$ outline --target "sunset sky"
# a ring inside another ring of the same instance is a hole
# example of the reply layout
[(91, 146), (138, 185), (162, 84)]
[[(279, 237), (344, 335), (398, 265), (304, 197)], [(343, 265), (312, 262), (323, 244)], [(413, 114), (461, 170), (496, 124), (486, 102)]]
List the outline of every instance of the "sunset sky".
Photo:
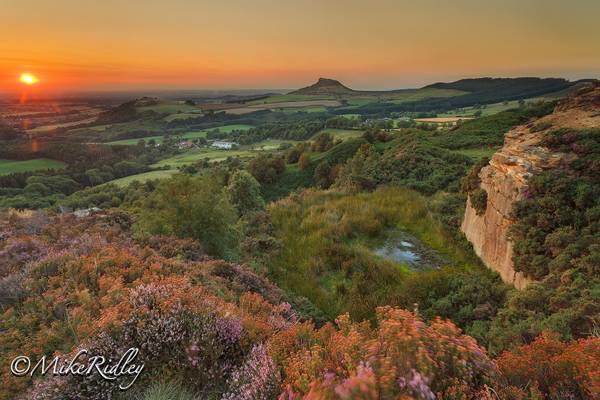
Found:
[(246, 88), (293, 88), (310, 84), (320, 76), (336, 78), (353, 87), (367, 89), (414, 87), (437, 81), (479, 76), (557, 76), (569, 78), (600, 77), (600, 0), (588, 0), (419, 1), (387, 0), (256, 0), (252, 1), (230, 0), (102, 0), (0, 0), (0, 91), (17, 90), (20, 73), (29, 72), (38, 76), (40, 90), (72, 90)]

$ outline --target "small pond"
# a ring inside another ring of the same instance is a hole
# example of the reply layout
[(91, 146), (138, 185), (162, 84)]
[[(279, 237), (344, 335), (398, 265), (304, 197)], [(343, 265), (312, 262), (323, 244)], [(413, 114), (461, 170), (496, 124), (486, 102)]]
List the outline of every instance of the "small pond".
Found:
[(438, 252), (430, 248), (414, 236), (402, 231), (394, 231), (389, 233), (384, 241), (377, 246), (373, 248), (373, 252), (377, 255), (385, 259), (395, 262), (407, 265), (414, 270), (438, 269), (445, 261)]

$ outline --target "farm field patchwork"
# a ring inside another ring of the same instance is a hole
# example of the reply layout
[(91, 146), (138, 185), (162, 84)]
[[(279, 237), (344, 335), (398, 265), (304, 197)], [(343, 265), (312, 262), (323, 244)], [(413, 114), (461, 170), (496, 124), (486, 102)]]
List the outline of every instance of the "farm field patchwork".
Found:
[(467, 117), (458, 116), (454, 117), (441, 117), (421, 118), (417, 118), (413, 120), (417, 122), (428, 123), (454, 123), (463, 120), (468, 120), (475, 119), (472, 117)]
[(450, 89), (424, 88), (422, 89), (410, 89), (386, 92), (368, 91), (357, 91), (352, 94), (342, 94), (338, 95), (328, 94), (296, 94), (276, 95), (263, 99), (251, 101), (238, 107), (229, 104), (215, 105), (209, 104), (205, 105), (206, 109), (212, 109), (216, 111), (223, 111), (229, 114), (240, 115), (263, 110), (276, 110), (288, 112), (300, 111), (311, 112), (325, 112), (324, 107), (339, 107), (350, 110), (375, 102), (389, 102), (398, 104), (406, 102), (422, 100), (427, 98), (459, 96), (466, 92)]
[(52, 103), (46, 102), (38, 102), (27, 104), (17, 104), (10, 102), (0, 104), (0, 119), (6, 119), (9, 125), (17, 126), (31, 134), (42, 133), (59, 128), (66, 128), (80, 124), (93, 122), (104, 109), (98, 106), (86, 104), (76, 101), (57, 101)]
[(287, 110), (291, 109), (301, 111), (318, 109), (315, 111), (320, 111), (325, 107), (337, 107), (341, 105), (340, 101), (328, 99), (312, 99), (310, 100), (294, 101), (278, 102), (274, 102), (263, 104), (249, 105), (244, 107), (234, 108), (230, 108), (223, 110), (227, 113), (232, 114), (243, 114), (265, 110)]
[(60, 128), (66, 128), (82, 124), (87, 124), (96, 121), (97, 116), (93, 116), (85, 119), (74, 121), (68, 122), (43, 125), (28, 130), (28, 132), (33, 133), (37, 133), (48, 132)]
[[(268, 104), (269, 108), (273, 109), (280, 108), (297, 108), (315, 106), (333, 107), (341, 105), (337, 100), (306, 100), (304, 101), (296, 101), (280, 102), (272, 103)], [(258, 105), (250, 106), (248, 108), (261, 108), (264, 106)]]
[(72, 138), (76, 138), (83, 141), (98, 142), (106, 142), (117, 139), (133, 132), (143, 131), (149, 136), (156, 136), (162, 134), (163, 129), (160, 123), (152, 119), (142, 119), (134, 121), (119, 123), (107, 124), (69, 130), (68, 133)]
[(275, 103), (290, 102), (299, 102), (319, 100), (335, 100), (344, 99), (351, 105), (362, 105), (370, 102), (379, 101), (401, 102), (412, 101), (435, 97), (450, 97), (464, 94), (467, 92), (451, 89), (425, 88), (419, 89), (411, 89), (392, 91), (356, 91), (352, 94), (333, 95), (331, 94), (316, 94), (312, 95), (302, 94), (291, 94), (272, 96), (265, 99), (257, 100), (248, 103), (248, 105), (263, 105)]

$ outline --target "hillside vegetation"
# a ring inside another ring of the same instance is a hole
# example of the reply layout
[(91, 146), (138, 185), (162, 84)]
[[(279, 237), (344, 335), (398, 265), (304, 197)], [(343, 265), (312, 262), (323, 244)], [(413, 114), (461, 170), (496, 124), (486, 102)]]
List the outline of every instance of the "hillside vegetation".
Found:
[[(600, 395), (599, 281), (600, 135), (595, 120), (600, 103), (587, 84), (566, 110), (564, 102), (517, 101), (513, 108), (466, 120), (429, 123), (436, 113), (468, 104), (569, 89), (570, 81), (526, 78), (506, 80), (478, 79), (436, 85), (415, 91), (359, 92), (328, 79), (290, 96), (292, 102), (306, 97), (331, 96), (341, 105), (314, 112), (257, 110), (247, 114), (229, 114), (226, 110), (272, 101), (272, 95), (227, 98), (213, 104), (143, 98), (104, 110), (97, 121), (30, 140), (14, 137), (1, 142), (0, 158), (24, 162), (39, 158), (58, 160), (65, 168), (0, 175), (0, 363), (9, 366), (15, 357), (72, 356), (82, 349), (116, 360), (129, 347), (139, 348), (138, 361), (146, 365), (137, 382), (125, 392), (95, 372), (87, 376), (14, 376), (7, 367), (0, 371), (0, 399), (135, 400), (315, 400), (373, 399), (432, 400), (596, 400)], [(562, 155), (551, 160), (559, 168), (532, 169), (528, 190), (514, 206), (512, 230), (515, 269), (536, 281), (520, 291), (480, 261), (460, 229), (467, 201), (481, 214), (490, 207), (480, 174), (509, 132), (526, 132), (540, 138), (534, 147), (517, 134), (514, 138), (542, 161), (546, 150)], [(567, 113), (579, 127), (553, 126), (557, 109)], [(235, 142), (233, 149), (210, 148), (214, 141)]]
[[(45, 218), (41, 213), (29, 216), (3, 215), (3, 231), (2, 329), (12, 335), (1, 335), (2, 362), (8, 363), (17, 353), (42, 354), (60, 349), (68, 353), (83, 347), (107, 357), (116, 357), (134, 341), (141, 349), (140, 358), (145, 364), (145, 372), (132, 390), (120, 394), (114, 385), (105, 385), (97, 373), (80, 380), (71, 376), (37, 380), (27, 392), (27, 398), (43, 399), (58, 395), (62, 398), (153, 398), (158, 392), (170, 399), (175, 394), (212, 399), (245, 399), (344, 398), (340, 392), (371, 399), (405, 396), (416, 398), (448, 397), (457, 392), (468, 398), (483, 398), (525, 396), (522, 387), (534, 369), (536, 391), (546, 393), (577, 393), (586, 398), (594, 398), (594, 369), (598, 367), (597, 340), (589, 339), (566, 344), (549, 335), (511, 353), (506, 353), (495, 363), (475, 341), (449, 322), (437, 318), (426, 324), (416, 313), (387, 306), (376, 309), (376, 324), (352, 322), (348, 315), (337, 317), (336, 323), (317, 328), (294, 313), (281, 290), (243, 266), (205, 258), (197, 242), (157, 236), (149, 239), (144, 247), (128, 238), (130, 222), (123, 213), (109, 213), (82, 220)], [(0, 398), (9, 399), (32, 384), (30, 379), (18, 378), (2, 370)], [(24, 234), (31, 239), (29, 247), (20, 247)]]

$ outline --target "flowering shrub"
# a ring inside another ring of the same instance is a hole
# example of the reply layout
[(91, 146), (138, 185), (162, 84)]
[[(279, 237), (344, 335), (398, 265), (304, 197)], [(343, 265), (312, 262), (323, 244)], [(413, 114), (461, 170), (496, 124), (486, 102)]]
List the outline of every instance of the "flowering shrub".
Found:
[(250, 354), (241, 366), (232, 373), (228, 381), (229, 391), (223, 395), (222, 400), (268, 400), (276, 398), (279, 391), (279, 383), (280, 376), (276, 366), (263, 345), (257, 345), (252, 350)]
[[(306, 345), (289, 355), (284, 371), (284, 381), (283, 386), (286, 390), (280, 399), (308, 398), (313, 399), (354, 399), (407, 398), (422, 399), (445, 398), (477, 398), (478, 393), (488, 384), (496, 385), (497, 379), (497, 370), (494, 364), (472, 338), (464, 335), (452, 323), (438, 319), (427, 325), (413, 312), (389, 307), (377, 308), (377, 328), (373, 328), (367, 323), (352, 323), (347, 315), (337, 318), (337, 329), (330, 325), (315, 331), (304, 332), (297, 340), (305, 341)], [(276, 346), (278, 341), (274, 339), (274, 353), (285, 352), (284, 348)], [(309, 339), (304, 338), (308, 333)]]
[(12, 237), (0, 243), (0, 277), (5, 276), (11, 273), (17, 272), (29, 262), (34, 260), (42, 254), (43, 250), (41, 242), (30, 237)]
[(161, 255), (168, 258), (178, 257), (179, 256), (186, 260), (196, 261), (200, 261), (205, 257), (205, 253), (200, 244), (192, 239), (177, 239), (166, 236), (156, 235), (149, 237), (146, 241), (147, 245), (158, 252)]
[[(7, 366), (16, 355), (26, 354), (36, 360), (45, 355), (75, 354), (82, 347), (115, 360), (132, 346), (141, 349), (137, 359), (146, 365), (140, 381), (176, 379), (187, 387), (198, 392), (222, 393), (228, 388), (227, 381), (233, 372), (243, 375), (240, 369), (251, 350), (275, 333), (293, 324), (296, 318), (288, 303), (280, 303), (281, 291), (241, 265), (221, 267), (220, 271), (229, 270), (234, 274), (218, 274), (218, 266), (226, 263), (198, 257), (193, 245), (178, 239), (170, 243), (166, 236), (152, 243), (158, 250), (136, 244), (122, 228), (120, 223), (114, 224), (109, 213), (79, 220), (68, 217), (52, 218), (48, 226), (41, 226), (39, 234), (30, 237), (41, 245), (40, 255), (32, 251), (30, 259), (3, 287), (12, 297), (0, 310), (0, 363)], [(28, 388), (24, 398), (106, 399), (113, 396), (118, 387), (94, 374), (83, 379), (79, 377), (36, 379), (33, 388), (31, 377), (14, 377), (4, 367), (1, 371), (0, 399), (11, 399)], [(21, 235), (18, 219), (6, 225), (4, 240), (18, 243), (17, 235)], [(252, 288), (270, 297), (271, 303), (258, 294), (243, 294)], [(164, 257), (157, 250), (172, 257)]]
[(546, 332), (530, 344), (521, 346), (514, 350), (503, 353), (498, 359), (498, 366), (512, 388), (509, 389), (515, 398), (529, 398), (534, 395), (542, 399), (583, 399), (588, 400), (600, 398), (600, 338), (593, 337), (568, 343), (560, 341), (557, 334)]
[[(128, 304), (107, 310), (113, 319), (124, 320), (121, 325), (109, 324), (105, 316), (101, 316), (99, 326), (104, 328), (103, 332), (79, 347), (88, 349), (90, 354), (103, 355), (108, 359), (116, 359), (130, 347), (137, 347), (141, 351), (136, 361), (143, 362), (150, 376), (146, 376), (146, 380), (153, 376), (182, 380), (186, 387), (201, 392), (221, 392), (230, 386), (230, 396), (249, 392), (267, 398), (278, 389), (277, 369), (262, 346), (255, 346), (244, 362), (244, 345), (249, 339), (238, 310), (234, 305), (209, 294), (201, 286), (192, 286), (185, 278), (173, 277), (132, 288), (130, 292)], [(95, 373), (84, 378), (69, 377), (56, 381), (50, 393), (73, 399), (100, 399), (111, 398), (118, 389), (114, 382), (108, 382)], [(282, 307), (269, 305), (258, 295), (249, 295), (246, 301), (255, 299), (264, 315), (258, 315), (257, 319), (267, 323), (266, 315), (276, 319), (282, 319), (276, 315)], [(45, 399), (42, 390), (35, 388), (29, 396), (35, 399)], [(42, 380), (42, 387), (48, 392), (48, 384)], [(252, 314), (247, 314), (243, 318), (252, 319)], [(247, 306), (244, 314), (253, 311)], [(253, 375), (255, 371), (263, 374)], [(273, 326), (270, 331), (278, 328)]]
[[(378, 398), (376, 377), (371, 368), (361, 364), (356, 371), (340, 383), (335, 383), (335, 375), (331, 373), (325, 375), (323, 382), (312, 382), (308, 393), (304, 398), (313, 399), (362, 399), (366, 400)], [(288, 391), (280, 396), (280, 400), (297, 398), (292, 392)]]
[[(6, 219), (0, 238), (0, 249), (19, 248), (21, 237), (40, 250), (27, 253), (27, 259), (11, 264), (15, 269), (0, 280), (0, 295), (7, 297), (0, 305), (0, 365), (8, 365), (16, 355), (30, 355), (34, 362), (43, 356), (74, 355), (81, 349), (115, 360), (133, 346), (141, 350), (136, 360), (146, 366), (130, 395), (152, 383), (166, 383), (155, 393), (143, 390), (141, 398), (168, 397), (174, 386), (187, 389), (179, 396), (228, 400), (365, 399), (483, 399), (487, 400), (510, 399), (596, 399), (600, 394), (600, 338), (589, 338), (566, 344), (548, 333), (527, 345), (501, 355), (496, 365), (472, 338), (463, 334), (453, 323), (437, 318), (425, 323), (417, 313), (388, 306), (377, 308), (375, 322), (353, 322), (347, 314), (317, 329), (312, 321), (299, 318), (281, 290), (245, 266), (205, 258), (191, 242), (161, 237), (142, 244), (130, 239), (123, 217), (109, 214), (78, 220), (66, 216), (52, 217), (46, 226), (40, 218), (29, 224), (17, 218)], [(115, 399), (119, 386), (95, 373), (85, 377), (14, 377), (4, 368), (0, 370), (0, 400), (19, 398), (40, 400), (59, 399)]]

